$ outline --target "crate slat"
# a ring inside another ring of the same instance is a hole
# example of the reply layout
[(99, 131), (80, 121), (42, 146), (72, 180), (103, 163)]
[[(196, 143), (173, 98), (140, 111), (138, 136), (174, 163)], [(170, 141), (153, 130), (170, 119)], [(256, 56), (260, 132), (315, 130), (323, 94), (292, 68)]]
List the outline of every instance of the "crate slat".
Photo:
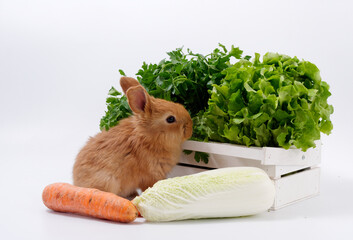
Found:
[(265, 153), (263, 149), (264, 148), (254, 147), (249, 148), (249, 147), (231, 144), (223, 143), (207, 142), (203, 142), (195, 141), (187, 140), (189, 141), (185, 141), (182, 147), (183, 149), (188, 150), (203, 152), (214, 154), (220, 154), (226, 156), (245, 158), (262, 161), (263, 158), (264, 160)]
[(319, 141), (316, 142), (317, 147), (309, 149), (305, 152), (295, 148), (292, 148), (287, 150), (282, 148), (270, 147), (248, 147), (239, 145), (223, 143), (207, 142), (201, 142), (188, 140), (182, 145), (183, 149), (188, 150), (203, 152), (220, 155), (241, 158), (249, 159), (253, 160), (260, 161), (262, 165), (289, 165), (293, 166), (296, 165), (300, 166), (305, 165), (310, 165), (314, 161), (320, 159), (321, 147), (321, 142)]
[(321, 157), (321, 142), (317, 140), (315, 148), (310, 148), (305, 152), (298, 149), (293, 148), (288, 150), (281, 148), (268, 147), (264, 148), (265, 153), (262, 162), (263, 165), (292, 165), (290, 166), (296, 165), (300, 166), (301, 165), (311, 165), (312, 162), (319, 162)]
[(320, 162), (320, 157), (306, 160), (306, 164), (300, 165), (265, 165), (261, 164), (261, 161), (250, 159), (229, 156), (216, 154), (209, 154), (209, 160), (208, 164), (201, 162), (197, 163), (194, 159), (194, 153), (188, 155), (182, 154), (180, 158), (179, 162), (185, 164), (210, 168), (236, 167), (242, 166), (257, 167), (262, 169), (271, 177), (269, 178), (275, 179), (279, 178), (283, 175), (296, 171), (310, 167), (318, 165)]
[(314, 168), (310, 169), (290, 175), (274, 180), (275, 187), (276, 191), (276, 195), (274, 203), (271, 210), (277, 210), (281, 208), (302, 200), (315, 196), (319, 194), (320, 180), (320, 170), (319, 166)]

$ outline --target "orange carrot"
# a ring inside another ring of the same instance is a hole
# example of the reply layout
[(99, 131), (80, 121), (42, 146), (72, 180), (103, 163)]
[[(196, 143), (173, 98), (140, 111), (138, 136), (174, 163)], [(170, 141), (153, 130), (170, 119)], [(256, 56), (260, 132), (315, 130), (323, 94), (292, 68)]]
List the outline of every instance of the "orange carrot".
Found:
[(101, 191), (97, 189), (79, 187), (66, 183), (55, 183), (47, 186), (45, 188), (42, 195), (43, 203), (50, 209), (61, 212), (67, 212), (99, 218), (122, 222), (132, 222), (137, 218), (138, 212), (135, 206), (128, 200), (111, 193)]

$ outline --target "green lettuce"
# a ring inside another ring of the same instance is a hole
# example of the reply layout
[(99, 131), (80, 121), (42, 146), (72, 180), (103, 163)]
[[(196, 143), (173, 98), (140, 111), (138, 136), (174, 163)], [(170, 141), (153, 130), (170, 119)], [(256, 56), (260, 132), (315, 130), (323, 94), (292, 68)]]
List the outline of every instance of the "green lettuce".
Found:
[(321, 80), (319, 69), (313, 64), (307, 61), (300, 61), (297, 57), (292, 58), (288, 56), (275, 53), (266, 53), (261, 63), (259, 54), (255, 54), (255, 58), (252, 62), (246, 59), (242, 59), (222, 72), (226, 75), (219, 84), (214, 84), (206, 111), (202, 112), (195, 118), (196, 122), (194, 133), (195, 138), (204, 141), (214, 141), (227, 142), (250, 146), (268, 146), (288, 148), (293, 145), (305, 151), (311, 147), (315, 147), (315, 140), (320, 139), (320, 132), (330, 135), (332, 128), (332, 123), (329, 116), (333, 113), (333, 107), (327, 103), (327, 98), (331, 95), (328, 84)]

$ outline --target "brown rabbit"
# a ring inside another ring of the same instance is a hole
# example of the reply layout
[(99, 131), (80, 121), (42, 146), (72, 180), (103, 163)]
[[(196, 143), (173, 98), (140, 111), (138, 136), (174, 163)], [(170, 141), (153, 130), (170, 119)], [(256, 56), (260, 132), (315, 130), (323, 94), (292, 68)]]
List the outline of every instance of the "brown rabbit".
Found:
[(96, 188), (104, 191), (111, 192), (123, 197), (127, 197), (135, 195), (138, 188), (143, 191), (154, 184), (157, 181), (165, 178), (167, 173), (176, 165), (181, 153), (181, 144), (192, 136), (192, 121), (190, 115), (182, 105), (150, 96), (137, 80), (127, 77), (120, 78), (120, 84), (127, 97), (130, 106), (134, 114), (128, 118), (121, 120), (118, 125), (106, 131), (102, 131), (95, 136), (90, 138), (87, 143), (78, 154), (73, 169), (73, 179), (75, 185), (85, 187)]

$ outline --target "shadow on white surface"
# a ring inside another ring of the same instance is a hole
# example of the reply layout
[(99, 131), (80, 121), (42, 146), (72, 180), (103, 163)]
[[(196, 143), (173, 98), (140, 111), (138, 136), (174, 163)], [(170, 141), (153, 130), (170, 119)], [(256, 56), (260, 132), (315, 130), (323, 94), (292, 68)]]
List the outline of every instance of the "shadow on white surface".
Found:
[(56, 217), (68, 218), (75, 219), (81, 221), (99, 222), (100, 223), (115, 225), (141, 225), (145, 221), (143, 218), (137, 219), (133, 222), (129, 223), (124, 223), (107, 220), (103, 219), (95, 218), (87, 216), (76, 214), (60, 212), (56, 212), (49, 209), (46, 210), (47, 214), (56, 215), (58, 216)]

